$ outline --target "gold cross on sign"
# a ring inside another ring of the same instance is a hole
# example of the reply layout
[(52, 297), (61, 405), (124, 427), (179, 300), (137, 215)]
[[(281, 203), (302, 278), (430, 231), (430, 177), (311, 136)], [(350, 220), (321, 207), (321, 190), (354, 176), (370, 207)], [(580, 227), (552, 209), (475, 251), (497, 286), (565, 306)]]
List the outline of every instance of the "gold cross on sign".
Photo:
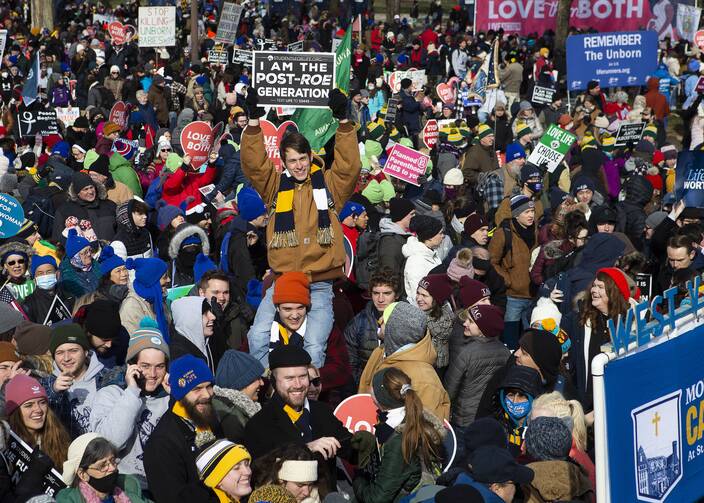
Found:
[(657, 411), (656, 412), (651, 422), (655, 425), (655, 435), (658, 436), (658, 426), (659, 422), (661, 419)]

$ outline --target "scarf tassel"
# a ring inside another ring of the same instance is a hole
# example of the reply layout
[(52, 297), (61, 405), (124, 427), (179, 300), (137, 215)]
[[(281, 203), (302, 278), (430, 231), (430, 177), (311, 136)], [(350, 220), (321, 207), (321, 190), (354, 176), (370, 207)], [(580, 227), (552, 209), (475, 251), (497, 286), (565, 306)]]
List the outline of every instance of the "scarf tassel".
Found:
[(272, 239), (270, 244), (270, 248), (274, 249), (291, 247), (295, 247), (299, 244), (297, 236), (295, 230), (291, 230), (287, 231), (283, 231), (275, 232)]
[(317, 240), (319, 244), (324, 246), (328, 246), (332, 245), (334, 233), (331, 227), (326, 227), (317, 229)]

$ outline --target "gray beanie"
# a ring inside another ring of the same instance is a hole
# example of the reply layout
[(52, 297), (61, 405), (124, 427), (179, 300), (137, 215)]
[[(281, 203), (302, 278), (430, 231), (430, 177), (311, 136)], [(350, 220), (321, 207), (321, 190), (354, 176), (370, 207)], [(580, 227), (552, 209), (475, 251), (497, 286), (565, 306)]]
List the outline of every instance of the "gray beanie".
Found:
[(0, 302), (0, 334), (4, 333), (16, 328), (24, 321), (24, 317), (16, 310), (10, 306), (10, 304), (4, 302)]
[(529, 426), (526, 430), (525, 442), (527, 451), (531, 457), (538, 461), (555, 460), (567, 460), (572, 444), (572, 435), (570, 429), (560, 418), (552, 417), (543, 417), (541, 416), (531, 421)]
[(418, 342), (425, 336), (427, 325), (427, 318), (424, 312), (417, 307), (411, 305), (405, 302), (397, 302), (385, 324), (384, 333), (384, 346), (386, 355), (391, 355), (404, 345)]
[(657, 227), (667, 218), (668, 214), (663, 211), (655, 211), (650, 214), (646, 219), (646, 227), (653, 229)]

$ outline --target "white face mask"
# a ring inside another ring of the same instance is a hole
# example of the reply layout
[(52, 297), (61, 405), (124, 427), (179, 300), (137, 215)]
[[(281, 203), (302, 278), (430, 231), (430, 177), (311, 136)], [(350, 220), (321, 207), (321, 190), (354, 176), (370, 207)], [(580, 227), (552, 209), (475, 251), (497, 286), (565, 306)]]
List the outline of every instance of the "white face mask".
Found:
[(57, 278), (55, 273), (53, 274), (48, 274), (36, 277), (35, 280), (37, 287), (44, 290), (50, 290), (54, 288), (57, 283)]

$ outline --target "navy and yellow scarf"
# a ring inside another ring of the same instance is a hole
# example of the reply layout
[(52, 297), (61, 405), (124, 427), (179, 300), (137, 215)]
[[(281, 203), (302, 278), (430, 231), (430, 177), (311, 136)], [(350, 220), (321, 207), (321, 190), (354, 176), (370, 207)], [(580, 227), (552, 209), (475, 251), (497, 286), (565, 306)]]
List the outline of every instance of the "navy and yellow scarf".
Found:
[[(274, 225), (274, 234), (270, 245), (272, 249), (298, 246), (299, 243), (295, 228), (293, 205), (295, 185), (295, 181), (288, 171), (284, 170), (281, 176), (275, 209), (276, 218)], [(313, 196), (318, 214), (318, 221), (317, 242), (324, 247), (332, 244), (333, 233), (328, 211), (332, 204), (324, 179), (322, 167), (313, 164), (311, 168), (310, 177), (313, 188)]]

